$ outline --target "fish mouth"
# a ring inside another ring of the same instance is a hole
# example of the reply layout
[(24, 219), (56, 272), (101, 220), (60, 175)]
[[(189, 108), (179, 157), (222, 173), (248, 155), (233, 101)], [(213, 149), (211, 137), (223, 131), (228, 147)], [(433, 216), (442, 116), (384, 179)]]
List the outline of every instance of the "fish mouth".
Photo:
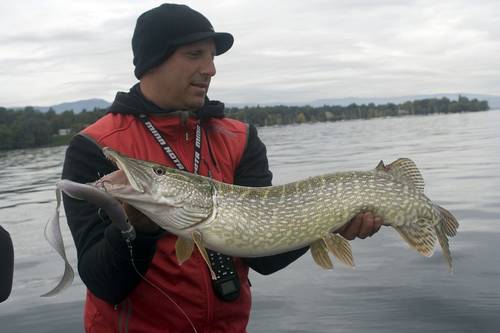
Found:
[(104, 147), (102, 150), (105, 157), (111, 161), (120, 169), (100, 179), (100, 181), (105, 189), (122, 189), (130, 186), (134, 190), (140, 193), (145, 193), (146, 189), (145, 190), (144, 181), (140, 178), (141, 173), (139, 168), (138, 161), (127, 157), (108, 147)]
[(124, 171), (120, 169), (113, 172), (102, 177), (95, 182), (90, 184), (105, 192), (113, 193), (124, 192), (135, 192), (135, 189), (131, 185)]

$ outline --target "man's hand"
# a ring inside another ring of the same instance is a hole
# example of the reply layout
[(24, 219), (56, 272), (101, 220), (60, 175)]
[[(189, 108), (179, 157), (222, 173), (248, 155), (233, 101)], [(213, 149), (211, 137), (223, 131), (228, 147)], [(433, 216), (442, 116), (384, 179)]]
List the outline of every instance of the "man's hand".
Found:
[(363, 239), (370, 237), (377, 232), (383, 224), (383, 220), (379, 217), (374, 216), (371, 212), (364, 212), (357, 215), (347, 224), (336, 232), (348, 240), (352, 240), (357, 237)]
[(128, 217), (130, 224), (134, 226), (137, 231), (143, 233), (150, 233), (152, 234), (158, 232), (161, 228), (142, 213), (136, 209), (132, 206), (126, 203), (123, 203), (123, 206)]

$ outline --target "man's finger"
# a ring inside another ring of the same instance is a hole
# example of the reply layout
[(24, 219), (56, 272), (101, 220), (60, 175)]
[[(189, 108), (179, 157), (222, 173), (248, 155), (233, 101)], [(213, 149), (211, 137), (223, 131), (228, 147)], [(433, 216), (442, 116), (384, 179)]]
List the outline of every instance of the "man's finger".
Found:
[(374, 222), (372, 230), (368, 236), (369, 237), (373, 236), (376, 232), (377, 233), (383, 224), (384, 223), (383, 219), (377, 216), (374, 217)]
[(369, 236), (371, 236), (375, 227), (374, 217), (372, 213), (365, 213), (361, 215), (361, 223), (358, 236), (359, 238), (364, 239)]
[(353, 240), (359, 234), (361, 226), (362, 220), (362, 214), (359, 214), (353, 218), (346, 226), (344, 231), (340, 232), (342, 236), (348, 240)]

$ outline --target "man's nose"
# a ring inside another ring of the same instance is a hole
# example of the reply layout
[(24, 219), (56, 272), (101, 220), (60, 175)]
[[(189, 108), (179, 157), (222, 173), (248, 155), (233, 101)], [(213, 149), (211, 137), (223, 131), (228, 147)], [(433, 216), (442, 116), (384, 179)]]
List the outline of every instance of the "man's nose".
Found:
[(201, 71), (202, 74), (210, 76), (210, 77), (215, 76), (216, 72), (215, 64), (214, 61), (213, 57), (210, 57), (205, 60), (202, 66)]

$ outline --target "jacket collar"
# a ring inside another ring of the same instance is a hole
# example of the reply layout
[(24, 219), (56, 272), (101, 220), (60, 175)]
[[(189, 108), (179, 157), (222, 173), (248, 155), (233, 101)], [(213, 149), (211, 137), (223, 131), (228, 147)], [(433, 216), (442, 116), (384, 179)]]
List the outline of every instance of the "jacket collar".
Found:
[[(144, 97), (137, 82), (134, 86), (132, 86), (129, 92), (118, 92), (112, 104), (108, 109), (107, 113), (131, 114), (136, 115), (145, 113), (148, 114), (165, 114), (181, 110), (169, 109), (162, 109)], [(195, 116), (204, 121), (213, 118), (224, 118), (224, 104), (219, 101), (211, 101), (206, 96), (205, 104), (199, 109), (194, 112)]]

